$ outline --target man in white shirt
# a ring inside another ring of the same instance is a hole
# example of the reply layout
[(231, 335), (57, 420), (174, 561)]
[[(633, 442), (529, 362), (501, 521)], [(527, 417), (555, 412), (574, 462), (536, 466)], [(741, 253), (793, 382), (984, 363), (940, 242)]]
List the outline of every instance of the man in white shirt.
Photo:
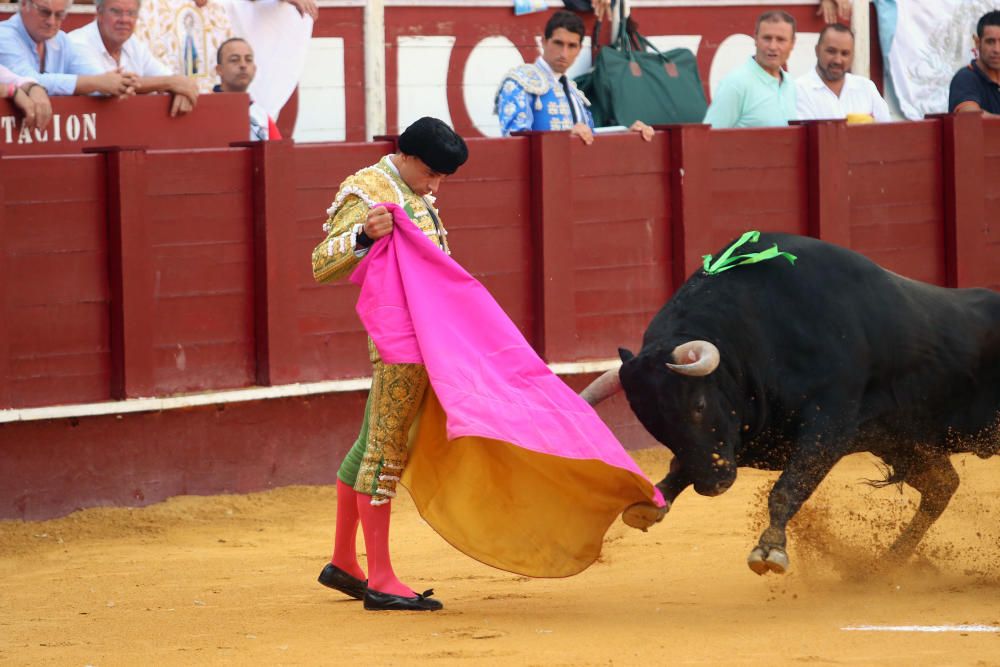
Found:
[(172, 75), (169, 69), (155, 58), (148, 47), (134, 36), (141, 0), (95, 0), (96, 16), (94, 21), (70, 33), (69, 37), (77, 49), (92, 61), (110, 70), (133, 73), (138, 77), (137, 94), (164, 92), (172, 94), (170, 116), (176, 116), (191, 111), (197, 102), (198, 92), (196, 83), (187, 77)]
[(802, 120), (847, 118), (857, 116), (878, 122), (889, 122), (891, 118), (887, 104), (871, 80), (850, 74), (854, 56), (854, 35), (850, 28), (835, 23), (826, 26), (822, 31), (815, 49), (817, 58), (816, 67), (797, 80), (796, 103), (798, 119)]

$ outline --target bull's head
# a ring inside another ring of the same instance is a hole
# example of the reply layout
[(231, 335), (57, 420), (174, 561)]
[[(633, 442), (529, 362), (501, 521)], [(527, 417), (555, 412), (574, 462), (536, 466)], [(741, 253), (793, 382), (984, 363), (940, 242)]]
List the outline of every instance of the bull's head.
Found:
[(716, 346), (706, 341), (691, 341), (670, 349), (648, 349), (636, 356), (626, 349), (620, 349), (623, 365), (605, 373), (580, 394), (593, 405), (623, 388), (631, 408), (645, 428), (659, 441), (672, 450), (684, 474), (700, 495), (717, 495), (729, 489), (736, 477), (735, 449), (740, 437), (740, 419), (729, 397), (733, 394), (721, 386), (725, 381), (715, 373), (720, 363), (720, 352)]

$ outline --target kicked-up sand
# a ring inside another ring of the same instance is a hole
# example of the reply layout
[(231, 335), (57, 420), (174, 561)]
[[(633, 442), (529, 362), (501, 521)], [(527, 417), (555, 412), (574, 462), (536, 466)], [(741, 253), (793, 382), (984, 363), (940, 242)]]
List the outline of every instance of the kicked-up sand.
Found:
[[(315, 579), (331, 551), (336, 499), (334, 487), (292, 487), (243, 496), (180, 497), (142, 509), (90, 509), (48, 522), (0, 521), (0, 665), (399, 665), (824, 665), (1000, 665), (1000, 458), (954, 457), (963, 485), (910, 564), (891, 574), (878, 570), (878, 557), (915, 509), (916, 493), (894, 487), (876, 490), (861, 481), (880, 476), (871, 456), (854, 456), (840, 463), (792, 523), (789, 535), (790, 572), (784, 576), (752, 574), (744, 562), (764, 523), (766, 494), (776, 475), (743, 469), (734, 487), (716, 499), (683, 492), (664, 521), (643, 534), (616, 521), (607, 534), (601, 559), (579, 576), (555, 580), (530, 579), (489, 568), (454, 550), (421, 520), (405, 493), (395, 502), (392, 539), (396, 572), (417, 590), (433, 587), (446, 608), (436, 613), (365, 612), (360, 604), (319, 585)], [(654, 480), (667, 471), (668, 451), (651, 449), (632, 453)]]

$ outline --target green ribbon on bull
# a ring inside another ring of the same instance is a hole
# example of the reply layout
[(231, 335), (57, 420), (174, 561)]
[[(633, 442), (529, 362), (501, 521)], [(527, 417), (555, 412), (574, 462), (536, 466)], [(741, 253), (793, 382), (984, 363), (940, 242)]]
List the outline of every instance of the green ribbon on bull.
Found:
[(760, 231), (750, 231), (743, 234), (740, 239), (731, 245), (718, 259), (713, 262), (713, 255), (703, 255), (703, 267), (705, 272), (710, 275), (714, 275), (738, 266), (747, 265), (782, 257), (786, 258), (793, 266), (797, 257), (789, 253), (780, 251), (776, 244), (763, 251), (737, 255), (732, 255), (738, 248), (749, 242), (753, 243), (759, 241)]

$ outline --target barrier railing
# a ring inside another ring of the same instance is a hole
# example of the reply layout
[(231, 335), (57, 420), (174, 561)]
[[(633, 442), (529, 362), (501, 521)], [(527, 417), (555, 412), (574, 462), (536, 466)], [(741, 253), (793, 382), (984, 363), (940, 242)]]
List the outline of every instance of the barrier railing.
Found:
[[(702, 126), (665, 126), (649, 144), (632, 134), (602, 136), (590, 147), (562, 133), (532, 133), (509, 139), (471, 139), (469, 164), (444, 183), (439, 201), (456, 259), (482, 281), (548, 363), (613, 358), (619, 345), (637, 347), (648, 319), (707, 254), (748, 228), (806, 233), (861, 251), (895, 272), (941, 285), (1000, 287), (1000, 223), (988, 214), (1000, 197), (1000, 122), (965, 113), (912, 123), (849, 127), (840, 122), (819, 122), (779, 129), (714, 131)], [(368, 373), (365, 337), (352, 308), (357, 289), (348, 283), (319, 286), (311, 278), (309, 251), (322, 240), (325, 212), (343, 177), (393, 149), (390, 141), (359, 144), (238, 143), (216, 148), (169, 150), (118, 145), (95, 154), (24, 156), (4, 154), (0, 162), (0, 285), (0, 409), (19, 408), (361, 377)]]

